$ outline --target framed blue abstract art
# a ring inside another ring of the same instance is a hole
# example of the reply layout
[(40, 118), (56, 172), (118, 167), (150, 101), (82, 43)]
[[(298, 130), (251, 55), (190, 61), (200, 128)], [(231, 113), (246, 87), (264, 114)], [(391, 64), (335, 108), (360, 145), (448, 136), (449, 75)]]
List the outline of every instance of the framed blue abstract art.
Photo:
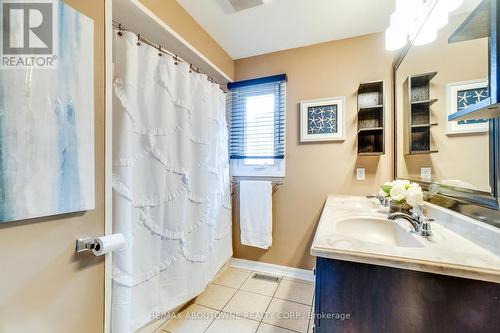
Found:
[[(2, 61), (0, 72), (0, 223), (38, 217), (95, 209), (94, 162), (94, 36), (93, 21), (61, 1), (50, 1), (40, 0), (35, 2), (2, 1), (3, 18), (10, 17), (10, 25), (3, 25), (2, 36), (10, 39), (9, 50), (3, 47), (1, 57), (9, 57), (9, 62)], [(30, 31), (30, 39), (19, 38), (27, 28), (26, 15), (21, 15), (22, 11), (36, 17), (40, 30)], [(37, 52), (31, 52), (33, 46), (37, 48)]]
[(459, 121), (448, 121), (448, 115), (455, 113), (471, 105), (481, 101), (489, 96), (488, 85), (488, 81), (484, 79), (480, 80), (475, 80), (452, 83), (447, 85), (447, 94), (446, 135), (453, 135), (489, 132), (489, 127), (488, 119), (469, 120)]
[(300, 141), (303, 142), (328, 141), (341, 141), (345, 140), (344, 132), (345, 122), (344, 112), (345, 106), (345, 97), (337, 97), (334, 98), (310, 100), (300, 101)]

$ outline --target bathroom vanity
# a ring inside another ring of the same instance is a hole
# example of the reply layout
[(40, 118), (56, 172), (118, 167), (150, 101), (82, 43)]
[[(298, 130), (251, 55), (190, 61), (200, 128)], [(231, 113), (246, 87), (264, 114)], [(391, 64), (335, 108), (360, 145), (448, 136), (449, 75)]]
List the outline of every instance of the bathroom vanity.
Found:
[(432, 236), (424, 237), (412, 232), (412, 226), (404, 219), (387, 220), (388, 210), (380, 206), (376, 200), (353, 196), (330, 195), (326, 201), (311, 249), (311, 254), (316, 257), (315, 333), (339, 332), (498, 332), (500, 328), (500, 250), (498, 246), (500, 230), (444, 208), (426, 203), (424, 214), (436, 220), (432, 224)]

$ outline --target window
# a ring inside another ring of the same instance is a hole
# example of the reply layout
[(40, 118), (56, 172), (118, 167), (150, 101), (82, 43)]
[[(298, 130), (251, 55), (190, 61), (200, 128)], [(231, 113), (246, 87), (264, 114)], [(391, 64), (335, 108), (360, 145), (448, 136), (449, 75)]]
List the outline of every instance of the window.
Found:
[[(274, 113), (274, 94), (264, 94), (260, 95), (249, 96), (246, 98), (245, 113), (244, 149), (249, 157), (243, 160), (246, 165), (261, 165), (274, 164), (274, 159), (269, 157), (274, 155), (274, 122), (275, 118)], [(264, 123), (261, 122), (265, 119)]]
[(284, 177), (285, 127), (285, 97), (286, 75), (282, 74), (263, 78), (236, 82), (228, 84), (228, 89), (230, 90), (228, 107), (230, 123), (230, 153), (232, 172), (233, 176), (257, 176)]

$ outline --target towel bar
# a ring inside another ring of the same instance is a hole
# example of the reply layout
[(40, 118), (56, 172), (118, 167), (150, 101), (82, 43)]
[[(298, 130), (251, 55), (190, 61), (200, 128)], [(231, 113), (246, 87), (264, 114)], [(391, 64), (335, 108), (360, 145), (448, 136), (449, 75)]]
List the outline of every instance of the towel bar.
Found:
[(274, 185), (272, 186), (279, 186), (284, 184), (284, 181), (280, 180), (269, 179), (263, 178), (250, 178), (248, 179), (233, 179), (232, 182), (233, 184), (237, 184), (241, 181), (246, 181), (244, 180), (253, 181), (272, 181), (270, 182)]
[[(272, 191), (274, 192), (279, 186), (284, 185), (284, 181), (279, 180), (275, 180), (263, 178), (255, 179), (257, 178), (253, 178), (249, 179), (233, 179), (232, 181), (232, 185), (234, 186), (238, 184), (239, 184), (240, 180), (246, 180), (265, 181), (271, 181), (272, 185)], [(234, 194), (234, 190), (231, 191), (231, 196), (235, 195)]]

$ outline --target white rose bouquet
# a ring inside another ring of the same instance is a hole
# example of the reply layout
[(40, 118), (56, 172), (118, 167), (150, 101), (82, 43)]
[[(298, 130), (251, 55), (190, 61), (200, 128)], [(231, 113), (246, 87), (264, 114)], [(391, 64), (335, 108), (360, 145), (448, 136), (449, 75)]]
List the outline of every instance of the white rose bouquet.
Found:
[(407, 204), (413, 207), (421, 206), (424, 202), (423, 196), (423, 192), (420, 186), (415, 183), (411, 183), (407, 180), (396, 180), (392, 182), (387, 182), (382, 185), (379, 194), (385, 197), (390, 197), (392, 201), (398, 204)]

